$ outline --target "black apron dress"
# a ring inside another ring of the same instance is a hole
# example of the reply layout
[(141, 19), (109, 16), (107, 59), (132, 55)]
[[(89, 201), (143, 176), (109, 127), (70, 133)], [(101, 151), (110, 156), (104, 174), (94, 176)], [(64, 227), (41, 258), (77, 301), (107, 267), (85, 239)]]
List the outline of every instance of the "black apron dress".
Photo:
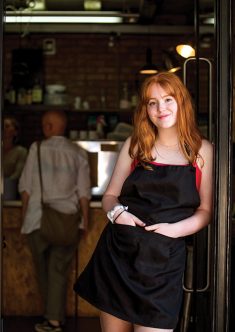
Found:
[[(182, 279), (185, 266), (185, 238), (173, 238), (156, 233), (145, 231), (143, 227), (108, 223), (101, 236), (91, 259), (86, 267), (79, 277), (74, 286), (74, 290), (82, 297), (96, 307), (121, 319), (136, 324), (149, 327), (167, 329), (174, 329), (177, 324), (182, 298)], [(191, 165), (159, 165), (155, 163), (149, 163), (153, 170), (148, 170), (139, 164), (127, 178), (124, 183), (119, 199), (122, 204), (129, 206), (128, 210), (148, 225), (165, 222), (173, 223), (191, 216), (199, 205), (200, 200), (196, 185), (196, 168)]]

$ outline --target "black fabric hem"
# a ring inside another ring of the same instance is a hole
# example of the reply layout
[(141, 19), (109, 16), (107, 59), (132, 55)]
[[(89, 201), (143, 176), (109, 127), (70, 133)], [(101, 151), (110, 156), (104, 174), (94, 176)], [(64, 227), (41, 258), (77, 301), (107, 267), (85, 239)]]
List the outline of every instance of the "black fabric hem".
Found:
[(134, 319), (130, 319), (130, 317), (126, 315), (125, 314), (114, 310), (110, 307), (108, 307), (104, 305), (97, 301), (97, 302), (90, 299), (83, 295), (80, 295), (79, 293), (77, 294), (89, 303), (101, 311), (103, 311), (116, 317), (120, 319), (128, 322), (132, 324), (135, 324), (146, 327), (162, 329), (172, 329), (174, 330), (176, 328), (178, 320), (176, 321), (175, 325), (165, 325), (160, 322), (159, 323), (155, 322), (151, 324), (148, 320), (148, 322), (142, 321), (138, 321)]

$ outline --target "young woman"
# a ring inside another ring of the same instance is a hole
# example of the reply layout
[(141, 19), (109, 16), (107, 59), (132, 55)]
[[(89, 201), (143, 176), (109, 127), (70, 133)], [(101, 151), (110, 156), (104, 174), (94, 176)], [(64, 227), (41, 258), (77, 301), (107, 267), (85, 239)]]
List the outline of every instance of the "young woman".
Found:
[(81, 296), (101, 310), (100, 320), (103, 332), (145, 332), (171, 332), (176, 327), (182, 300), (182, 278), (185, 266), (185, 237), (197, 232), (210, 223), (212, 204), (212, 185), (213, 151), (211, 143), (202, 138), (195, 122), (191, 98), (186, 88), (176, 74), (162, 72), (146, 79), (142, 87), (139, 103), (134, 119), (134, 131), (132, 136), (126, 140), (120, 153), (111, 179), (103, 198), (103, 208), (111, 222), (107, 226), (102, 234), (92, 258), (76, 283), (74, 289)]
[(27, 155), (27, 149), (22, 146), (18, 144), (18, 141), (20, 133), (20, 126), (17, 120), (13, 117), (4, 117), (3, 132), (3, 171), (4, 177), (13, 180), (18, 180), (22, 172)]

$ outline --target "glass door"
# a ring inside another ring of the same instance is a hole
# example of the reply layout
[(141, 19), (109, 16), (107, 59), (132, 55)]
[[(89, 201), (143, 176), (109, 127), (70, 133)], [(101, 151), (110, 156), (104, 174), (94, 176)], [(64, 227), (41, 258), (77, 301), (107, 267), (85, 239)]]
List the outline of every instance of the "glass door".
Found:
[[(232, 128), (232, 72), (231, 53), (232, 43), (231, 20), (232, 7), (230, 1), (217, 0), (210, 3), (210, 7), (214, 10), (206, 15), (201, 15), (201, 7), (205, 5), (205, 1), (195, 1), (195, 13), (194, 40), (196, 48), (196, 56), (186, 60), (184, 64), (184, 80), (194, 99), (198, 123), (204, 134), (214, 145), (215, 156), (214, 173), (214, 214), (210, 226), (187, 240), (187, 261), (184, 279), (184, 298), (180, 323), (177, 331), (184, 332), (201, 332), (205, 331), (221, 332), (229, 331), (230, 284), (231, 240), (231, 213), (232, 199), (231, 192), (232, 186), (231, 182), (232, 174), (232, 138), (231, 134)], [(205, 29), (211, 20), (210, 32), (205, 34)], [(206, 47), (207, 43), (213, 44), (209, 52)]]

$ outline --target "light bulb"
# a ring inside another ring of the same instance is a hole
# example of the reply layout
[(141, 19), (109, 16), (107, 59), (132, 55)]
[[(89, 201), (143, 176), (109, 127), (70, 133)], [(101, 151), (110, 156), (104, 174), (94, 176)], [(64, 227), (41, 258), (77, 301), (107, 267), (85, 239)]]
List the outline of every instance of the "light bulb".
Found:
[(195, 52), (194, 48), (189, 45), (188, 45), (180, 44), (182, 45), (177, 45), (176, 48), (177, 53), (181, 55), (182, 57), (186, 58), (190, 57), (194, 57), (195, 56)]

